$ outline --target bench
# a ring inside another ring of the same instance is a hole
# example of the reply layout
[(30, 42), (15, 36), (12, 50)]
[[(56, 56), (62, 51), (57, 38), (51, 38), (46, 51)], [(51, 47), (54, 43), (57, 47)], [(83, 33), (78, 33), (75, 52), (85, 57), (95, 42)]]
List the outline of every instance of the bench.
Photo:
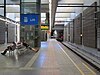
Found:
[(18, 54), (26, 53), (24, 52), (27, 51), (27, 48), (21, 44), (18, 44), (16, 47)]

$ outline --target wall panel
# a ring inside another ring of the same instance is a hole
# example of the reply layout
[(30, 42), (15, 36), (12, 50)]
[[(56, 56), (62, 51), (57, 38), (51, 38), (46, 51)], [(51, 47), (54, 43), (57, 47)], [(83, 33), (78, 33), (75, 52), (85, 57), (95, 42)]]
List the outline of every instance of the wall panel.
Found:
[[(89, 7), (83, 11), (83, 43), (84, 45), (89, 47), (96, 48), (96, 19), (95, 21), (96, 15), (95, 13), (97, 9), (98, 8), (94, 7)], [(91, 5), (92, 6), (92, 5), (96, 6), (97, 5), (96, 2)]]
[(73, 43), (73, 22), (71, 22), (70, 25), (70, 42)]
[(1, 20), (0, 21), (0, 44), (4, 44), (5, 42), (5, 22)]
[(81, 33), (82, 35), (82, 14), (79, 14), (74, 20), (74, 43), (78, 44), (82, 44)]
[(15, 34), (15, 25), (13, 24), (8, 24), (8, 43), (10, 43), (14, 42), (16, 37)]

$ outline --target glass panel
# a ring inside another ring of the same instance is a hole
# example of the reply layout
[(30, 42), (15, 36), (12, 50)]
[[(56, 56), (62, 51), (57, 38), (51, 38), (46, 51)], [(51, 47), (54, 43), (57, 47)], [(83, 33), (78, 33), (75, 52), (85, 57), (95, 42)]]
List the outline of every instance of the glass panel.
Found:
[(12, 4), (12, 5), (16, 4), (20, 4), (20, 0), (6, 0), (6, 4)]
[(20, 6), (18, 5), (6, 5), (6, 12), (11, 13), (20, 13)]
[(20, 2), (37, 2), (37, 0), (23, 0)]
[(41, 18), (46, 18), (46, 13), (41, 13)]
[(6, 13), (6, 17), (15, 21), (17, 20), (17, 22), (20, 16), (20, 13)]
[(30, 13), (37, 13), (36, 9), (37, 7), (36, 8), (36, 3), (22, 3), (21, 13), (25, 14)]
[[(40, 33), (40, 15), (39, 16), (39, 21), (38, 23), (39, 25), (34, 26), (36, 25), (33, 26), (29, 25), (21, 26), (21, 32), (22, 36), (21, 34), (21, 40), (25, 40), (30, 46), (35, 47), (40, 47), (40, 39), (37, 38), (41, 36), (39, 35)], [(40, 14), (40, 4), (41, 1), (39, 0), (21, 0), (21, 14)]]
[(49, 0), (41, 0), (41, 4), (49, 4)]
[(0, 8), (0, 15), (4, 16), (4, 8)]
[(4, 0), (0, 0), (0, 6), (3, 5), (4, 5)]

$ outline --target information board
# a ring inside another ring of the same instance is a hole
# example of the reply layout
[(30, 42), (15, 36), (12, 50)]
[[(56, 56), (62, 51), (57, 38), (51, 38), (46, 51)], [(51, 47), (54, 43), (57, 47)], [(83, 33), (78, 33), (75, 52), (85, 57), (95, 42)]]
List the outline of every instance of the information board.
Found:
[(38, 25), (39, 21), (39, 14), (21, 14), (20, 17), (20, 24), (23, 25)]

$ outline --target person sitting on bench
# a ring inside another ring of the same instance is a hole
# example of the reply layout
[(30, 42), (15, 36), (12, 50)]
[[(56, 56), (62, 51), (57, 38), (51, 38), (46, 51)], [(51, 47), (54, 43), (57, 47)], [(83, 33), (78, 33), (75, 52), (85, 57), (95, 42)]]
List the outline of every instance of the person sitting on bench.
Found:
[(38, 51), (38, 48), (32, 48), (30, 45), (25, 42), (21, 43), (24, 45), (22, 46), (26, 46), (25, 47), (30, 49), (31, 50), (32, 50), (36, 52)]
[(31, 49), (31, 47), (29, 46), (30, 45), (25, 42), (21, 42), (23, 43), (21, 44), (27, 48)]
[(4, 51), (4, 52), (0, 54), (4, 55), (8, 52), (6, 51), (10, 51), (8, 50), (14, 51), (16, 48), (16, 43), (14, 42), (13, 41), (12, 45), (8, 46), (7, 47)]

